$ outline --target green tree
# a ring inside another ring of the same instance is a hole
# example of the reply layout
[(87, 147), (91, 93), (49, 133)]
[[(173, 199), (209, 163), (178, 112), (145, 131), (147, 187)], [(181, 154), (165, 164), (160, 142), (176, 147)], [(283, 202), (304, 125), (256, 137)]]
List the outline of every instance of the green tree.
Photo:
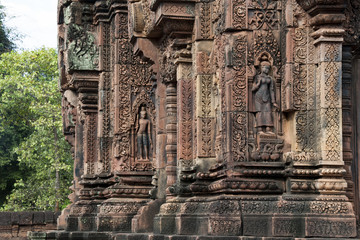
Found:
[(18, 35), (14, 29), (11, 29), (6, 26), (5, 23), (6, 14), (4, 6), (0, 4), (0, 54), (6, 52), (8, 52), (15, 49), (16, 46), (14, 42), (18, 37)]
[[(14, 52), (2, 54), (0, 58), (0, 135), (6, 140), (14, 136), (12, 148), (9, 152), (10, 158), (6, 159), (0, 159), (0, 166), (18, 166), (18, 172), (11, 172), (17, 180), (2, 210), (18, 211), (23, 210), (40, 210), (53, 209), (57, 205), (65, 206), (68, 202), (67, 197), (72, 176), (72, 159), (69, 146), (66, 142), (62, 134), (61, 103), (61, 95), (58, 90), (57, 80), (58, 76), (57, 65), (57, 55), (55, 49), (42, 49), (20, 53)], [(0, 175), (10, 174), (6, 172)]]
[[(16, 157), (10, 150), (20, 142), (22, 138), (28, 135), (31, 131), (26, 125), (20, 123), (25, 119), (21, 119), (21, 115), (16, 115), (12, 108), (8, 108), (4, 107), (0, 113), (0, 176), (1, 179), (0, 184), (0, 207), (3, 203), (6, 196), (11, 190), (16, 179), (17, 179), (22, 175), (16, 162)], [(13, 29), (9, 29), (5, 24), (6, 13), (3, 5), (0, 4), (0, 54), (14, 50), (16, 46), (15, 46), (14, 42), (17, 38), (17, 33)], [(18, 116), (15, 118), (8, 117), (6, 121), (1, 117), (3, 114), (8, 115), (13, 117)], [(0, 97), (3, 90), (0, 89)]]

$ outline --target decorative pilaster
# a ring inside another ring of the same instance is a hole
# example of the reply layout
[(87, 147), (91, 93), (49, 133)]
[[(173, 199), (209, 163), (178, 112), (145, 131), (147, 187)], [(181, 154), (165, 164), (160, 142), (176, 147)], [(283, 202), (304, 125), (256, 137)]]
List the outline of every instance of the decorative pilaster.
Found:
[[(304, 184), (308, 186), (307, 191), (304, 187), (305, 192), (314, 190), (325, 193), (339, 194), (343, 194), (347, 186), (346, 182), (343, 178), (344, 168), (343, 156), (342, 125), (342, 46), (344, 30), (341, 25), (342, 20), (344, 16), (342, 12), (344, 8), (343, 2), (337, 1), (331, 4), (332, 13), (327, 13), (328, 3), (321, 1), (314, 1), (310, 4), (303, 1), (298, 1), (299, 5), (305, 9), (310, 16), (309, 23), (316, 30), (309, 35), (314, 39), (313, 44), (317, 54), (314, 60), (316, 64), (316, 74), (311, 72), (312, 67), (311, 62), (305, 70), (308, 71), (307, 92), (308, 105), (303, 108), (300, 101), (298, 107), (300, 111), (296, 115), (297, 141), (298, 147), (301, 147), (304, 160), (300, 157), (294, 159), (294, 166), (306, 166), (317, 165), (321, 175), (316, 174), (319, 178), (311, 184), (311, 181), (292, 181), (291, 186), (292, 191), (299, 191)], [(305, 136), (308, 138), (305, 142), (300, 136)], [(296, 29), (300, 36), (302, 28)], [(300, 62), (299, 71), (304, 71), (301, 67), (303, 67)], [(295, 94), (300, 100), (305, 98)], [(299, 174), (301, 170), (295, 171), (295, 175)], [(295, 61), (301, 56), (295, 55)], [(314, 127), (309, 131), (305, 131), (312, 126)], [(305, 135), (301, 129), (301, 126), (304, 128)], [(308, 81), (314, 78), (314, 83)], [(314, 89), (310, 93), (309, 89)], [(313, 86), (317, 86), (315, 90)], [(308, 64), (305, 59), (305, 64)]]
[[(316, 0), (314, 1), (297, 1), (307, 12), (310, 16), (309, 23), (315, 30), (310, 36), (315, 39), (313, 43), (315, 47), (316, 55), (314, 61), (316, 64), (315, 84), (316, 88), (316, 92), (313, 97), (316, 101), (315, 107), (317, 152), (313, 161), (316, 165), (316, 169), (308, 171), (299, 169), (294, 170), (293, 174), (297, 175), (298, 179), (291, 179), (291, 192), (301, 192), (307, 194), (319, 194), (323, 198), (321, 204), (328, 207), (332, 204), (344, 204), (344, 214), (338, 215), (336, 219), (330, 217), (326, 219), (320, 216), (310, 218), (306, 220), (305, 233), (307, 237), (352, 237), (356, 236), (356, 224), (352, 208), (345, 194), (347, 187), (347, 183), (344, 178), (345, 171), (343, 157), (343, 150), (342, 91), (343, 87), (342, 76), (343, 37), (345, 32), (341, 23), (345, 20), (344, 11), (344, 1), (340, 0), (332, 1), (324, 1)], [(341, 230), (329, 233), (323, 230), (326, 228), (332, 227), (335, 222), (341, 222)], [(330, 203), (329, 195), (333, 196), (336, 202)], [(311, 109), (307, 109), (307, 115), (311, 114)], [(299, 179), (300, 176), (308, 178), (305, 180)], [(307, 102), (312, 102), (314, 101), (310, 98)], [(327, 11), (331, 8), (331, 12)]]
[(177, 116), (177, 92), (176, 83), (172, 82), (168, 82), (166, 88), (166, 109), (167, 113), (166, 126), (166, 151), (167, 161), (166, 165), (167, 181), (167, 187), (170, 187), (176, 183), (177, 175)]
[(78, 94), (80, 115), (80, 120), (83, 124), (84, 131), (83, 138), (84, 167), (84, 178), (91, 178), (95, 177), (98, 160), (97, 157), (97, 126), (98, 118), (97, 120), (98, 102), (98, 94), (97, 96), (99, 77), (97, 73), (89, 74), (84, 74), (74, 74), (74, 85), (77, 90)]
[[(215, 85), (215, 79), (214, 68), (211, 67), (210, 62), (210, 56), (211, 52), (206, 49), (206, 46), (212, 46), (213, 42), (209, 39), (209, 35), (207, 40), (199, 41), (198, 40), (194, 46), (195, 50), (194, 60), (195, 59), (194, 70), (195, 74), (194, 85), (194, 92), (195, 96), (194, 101), (194, 124), (196, 128), (195, 136), (196, 142), (196, 148), (195, 157), (198, 171), (207, 171), (211, 165), (216, 163), (215, 147), (217, 123), (216, 112), (220, 114), (219, 106), (215, 106), (216, 94), (218, 89)], [(205, 3), (199, 3), (203, 8)]]
[[(70, 231), (87, 230), (91, 230), (95, 228), (96, 200), (96, 195), (92, 191), (92, 186), (90, 182), (96, 178), (96, 170), (98, 167), (98, 155), (97, 148), (98, 144), (97, 137), (98, 111), (98, 95), (97, 95), (99, 79), (99, 74), (96, 72), (77, 72), (73, 74), (72, 85), (76, 90), (78, 98), (78, 119), (80, 126), (77, 123), (75, 146), (76, 151), (75, 156), (81, 154), (82, 156), (81, 161), (76, 163), (76, 167), (80, 167), (83, 169), (75, 169), (75, 172), (79, 171), (83, 173), (79, 182), (78, 197), (74, 203), (70, 208), (69, 214), (66, 218), (66, 230)], [(80, 153), (78, 147), (82, 148)]]
[(99, 125), (98, 142), (100, 149), (98, 159), (99, 157), (99, 163), (97, 173), (104, 175), (109, 175), (111, 170), (111, 130), (110, 108), (111, 100), (111, 90), (112, 86), (111, 81), (111, 61), (110, 28), (109, 24), (105, 22), (101, 22), (98, 27), (100, 32), (99, 36), (100, 36), (99, 47), (101, 56), (100, 67), (103, 72), (100, 76), (99, 89)]
[(194, 96), (193, 91), (194, 91), (192, 75), (192, 64), (191, 53), (190, 49), (186, 49), (177, 60), (178, 68), (177, 66), (178, 97), (179, 105), (178, 114), (178, 147), (178, 158), (180, 162), (178, 165), (182, 168), (188, 168), (193, 166), (193, 147), (194, 143), (193, 139), (193, 106)]

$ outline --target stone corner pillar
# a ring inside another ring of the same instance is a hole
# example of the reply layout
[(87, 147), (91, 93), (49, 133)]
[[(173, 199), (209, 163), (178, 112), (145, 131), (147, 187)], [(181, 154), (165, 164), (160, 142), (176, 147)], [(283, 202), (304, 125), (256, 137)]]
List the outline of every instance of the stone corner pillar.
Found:
[[(357, 233), (356, 222), (352, 206), (345, 194), (347, 187), (347, 183), (344, 177), (345, 171), (343, 157), (342, 110), (342, 51), (345, 31), (342, 24), (345, 20), (344, 10), (346, 5), (344, 0), (326, 1), (319, 0), (309, 1), (305, 1), (297, 0), (300, 6), (309, 14), (310, 18), (309, 24), (315, 31), (310, 35), (314, 38), (316, 71), (316, 114), (318, 129), (317, 138), (318, 146), (317, 171), (319, 174), (317, 178), (312, 180), (312, 185), (317, 195), (317, 201), (312, 200), (309, 202), (310, 206), (310, 211), (314, 213), (327, 213), (326, 217), (317, 214), (305, 220), (305, 235), (308, 237), (332, 237), (336, 235), (338, 237), (355, 237)], [(336, 216), (331, 216), (327, 212), (319, 211), (318, 206), (322, 205), (328, 207), (335, 204), (344, 207), (344, 211)], [(326, 232), (325, 228), (336, 225), (342, 226), (337, 230), (330, 233)], [(292, 182), (291, 190), (295, 185)]]

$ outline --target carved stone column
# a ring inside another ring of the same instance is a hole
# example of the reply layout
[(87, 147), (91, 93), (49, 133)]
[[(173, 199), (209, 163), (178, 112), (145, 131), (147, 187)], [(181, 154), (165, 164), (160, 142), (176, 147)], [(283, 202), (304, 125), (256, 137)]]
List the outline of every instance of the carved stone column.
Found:
[[(99, 78), (98, 73), (74, 73), (72, 83), (78, 94), (78, 111), (79, 115), (78, 119), (82, 126), (78, 130), (82, 132), (77, 132), (78, 136), (82, 136), (81, 140), (76, 137), (76, 143), (82, 146), (82, 170), (76, 168), (75, 171), (82, 171), (81, 181), (78, 183), (82, 186), (79, 190), (79, 197), (73, 206), (71, 207), (69, 216), (67, 218), (67, 223), (66, 230), (70, 231), (79, 230), (92, 230), (96, 228), (95, 218), (96, 214), (96, 204), (98, 203), (95, 196), (92, 191), (93, 186), (90, 182), (95, 178), (98, 163), (97, 154), (97, 129), (98, 117), (97, 113), (98, 107), (98, 94), (97, 96)], [(79, 153), (75, 153), (76, 156)]]
[(99, 87), (99, 123), (98, 142), (100, 150), (98, 156), (99, 162), (98, 166), (97, 173), (104, 177), (110, 176), (111, 172), (112, 139), (113, 135), (111, 131), (112, 125), (111, 116), (112, 90), (111, 92), (112, 87), (111, 74), (112, 67), (111, 63), (112, 63), (110, 55), (111, 53), (111, 45), (110, 40), (111, 36), (109, 23), (101, 21), (98, 25), (99, 37), (99, 47), (101, 56), (99, 65), (102, 72), (100, 76)]
[[(167, 136), (166, 145), (166, 151), (167, 161), (166, 165), (167, 181), (167, 186), (170, 187), (176, 183), (177, 177), (177, 90), (175, 82), (168, 82), (166, 89), (166, 109), (167, 113), (166, 128), (166, 138)], [(171, 193), (171, 189), (169, 189), (169, 193)]]

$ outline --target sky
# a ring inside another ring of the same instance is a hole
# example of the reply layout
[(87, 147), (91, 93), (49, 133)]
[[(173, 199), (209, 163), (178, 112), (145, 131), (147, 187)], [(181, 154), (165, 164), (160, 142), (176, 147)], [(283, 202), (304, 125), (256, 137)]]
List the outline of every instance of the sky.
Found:
[(23, 35), (21, 42), (16, 42), (19, 49), (30, 50), (40, 48), (44, 46), (53, 48), (57, 48), (57, 4), (58, 0), (0, 0), (0, 3), (5, 6), (5, 10), (7, 17), (5, 24), (9, 27), (17, 29), (17, 32)]

